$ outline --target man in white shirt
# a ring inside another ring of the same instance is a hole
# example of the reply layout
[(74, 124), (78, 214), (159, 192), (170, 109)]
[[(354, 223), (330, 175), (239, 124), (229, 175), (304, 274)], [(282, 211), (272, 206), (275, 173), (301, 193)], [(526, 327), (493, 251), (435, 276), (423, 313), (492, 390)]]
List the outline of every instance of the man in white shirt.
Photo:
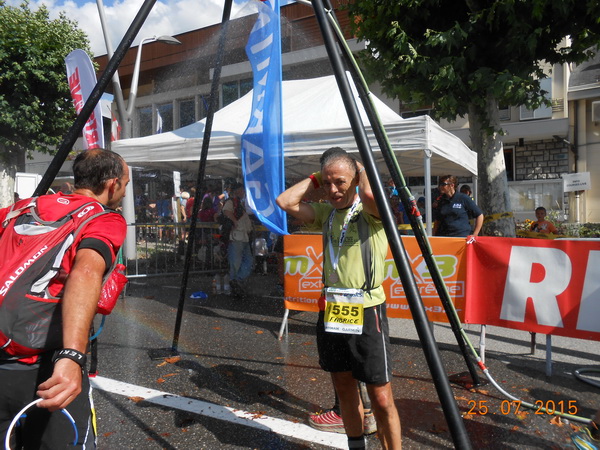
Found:
[(230, 233), (230, 238), (228, 246), (228, 256), (230, 283), (233, 296), (240, 297), (244, 296), (243, 281), (252, 273), (253, 261), (253, 257), (250, 244), (250, 234), (253, 229), (252, 223), (245, 209), (245, 189), (243, 184), (239, 183), (234, 183), (231, 190), (231, 197), (223, 204), (223, 214), (233, 222), (233, 226)]

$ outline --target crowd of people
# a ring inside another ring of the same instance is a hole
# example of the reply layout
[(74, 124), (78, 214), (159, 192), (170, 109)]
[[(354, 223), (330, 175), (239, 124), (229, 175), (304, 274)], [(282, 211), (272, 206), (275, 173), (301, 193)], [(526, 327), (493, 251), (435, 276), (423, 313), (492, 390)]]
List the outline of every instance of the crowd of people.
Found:
[[(196, 188), (181, 186), (179, 195), (171, 197), (163, 193), (162, 198), (154, 204), (144, 201), (142, 196), (136, 196), (136, 208), (140, 205), (146, 205), (145, 212), (155, 210), (158, 223), (162, 225), (171, 225), (162, 232), (162, 226), (158, 228), (159, 237), (173, 241), (175, 237), (179, 240), (179, 248), (182, 256), (189, 237), (191, 220), (196, 209), (196, 219), (193, 252), (196, 256), (197, 262), (204, 270), (215, 270), (215, 290), (219, 293), (230, 294), (237, 298), (242, 298), (246, 295), (245, 280), (252, 274), (255, 267), (255, 260), (267, 256), (261, 251), (256, 251), (252, 244), (257, 240), (266, 243), (267, 239), (261, 238), (262, 234), (268, 236), (268, 232), (260, 231), (254, 215), (248, 210), (245, 198), (246, 193), (244, 185), (234, 179), (227, 179), (223, 185), (219, 183), (209, 184), (197, 195)], [(222, 273), (222, 261), (227, 263), (226, 273)], [(173, 236), (178, 230), (179, 236)], [(196, 201), (200, 205), (195, 207)]]

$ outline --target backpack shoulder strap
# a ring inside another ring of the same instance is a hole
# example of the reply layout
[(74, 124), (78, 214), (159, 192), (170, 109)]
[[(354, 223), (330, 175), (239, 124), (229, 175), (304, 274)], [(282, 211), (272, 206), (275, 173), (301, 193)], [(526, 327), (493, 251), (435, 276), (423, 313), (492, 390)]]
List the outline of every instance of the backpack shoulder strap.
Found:
[[(365, 282), (361, 288), (367, 292), (369, 292), (373, 289), (374, 285), (372, 262), (373, 261), (371, 247), (369, 231), (369, 226), (364, 216), (362, 211), (358, 213), (357, 224), (360, 242), (361, 254), (365, 278)], [(325, 252), (326, 247), (328, 244), (327, 236), (330, 231), (328, 226), (327, 231), (322, 233), (323, 241), (323, 252)], [(323, 266), (322, 273), (322, 282), (325, 286), (325, 271)]]
[(373, 261), (370, 240), (369, 229), (369, 225), (364, 217), (364, 213), (361, 211), (358, 215), (358, 219), (357, 224), (360, 241), (361, 253), (365, 278), (365, 283), (362, 288), (362, 289), (369, 293), (374, 287), (374, 283), (372, 265)]
[(2, 227), (7, 228), (9, 221), (18, 216), (28, 209), (36, 206), (37, 197), (32, 197), (26, 205), (18, 209), (13, 209), (15, 205), (13, 204), (9, 212), (2, 223)]

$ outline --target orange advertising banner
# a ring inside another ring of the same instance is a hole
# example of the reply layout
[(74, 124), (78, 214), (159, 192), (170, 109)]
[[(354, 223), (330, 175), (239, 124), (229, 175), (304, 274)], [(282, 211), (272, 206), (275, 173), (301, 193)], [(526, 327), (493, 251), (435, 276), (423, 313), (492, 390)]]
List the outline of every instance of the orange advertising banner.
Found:
[(600, 241), (586, 240), (548, 240), (516, 238), (478, 237), (474, 243), (467, 245), (468, 262), (467, 307), (465, 318), (468, 323), (486, 324), (541, 333), (586, 339), (600, 340)]
[[(317, 301), (322, 290), (322, 235), (288, 235), (284, 237), (284, 266), (285, 274), (284, 291), (286, 308), (294, 310), (318, 311)], [(466, 242), (465, 238), (452, 238), (432, 237), (430, 241), (436, 262), (461, 320), (463, 320), (466, 297)], [(406, 249), (413, 271), (429, 320), (437, 322), (449, 322), (436, 290), (425, 262), (415, 238), (410, 236), (403, 236), (402, 241)], [(411, 314), (391, 251), (389, 251), (385, 263), (385, 278), (383, 284), (387, 298), (387, 315), (392, 318), (411, 318)]]

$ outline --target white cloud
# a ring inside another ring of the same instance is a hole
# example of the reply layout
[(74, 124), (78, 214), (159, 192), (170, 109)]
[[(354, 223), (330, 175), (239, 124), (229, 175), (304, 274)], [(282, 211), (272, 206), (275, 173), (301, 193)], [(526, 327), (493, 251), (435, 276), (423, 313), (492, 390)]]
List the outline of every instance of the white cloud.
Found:
[[(223, 0), (157, 0), (133, 43), (136, 46), (143, 38), (164, 35), (173, 35), (205, 27), (212, 24), (220, 22), (223, 14)], [(44, 3), (49, 10), (51, 18), (57, 18), (60, 12), (64, 12), (68, 18), (78, 23), (80, 29), (87, 33), (91, 44), (92, 51), (95, 56), (107, 54), (97, 6), (95, 1), (80, 0), (79, 4), (71, 0), (58, 2), (53, 0), (30, 0), (29, 7), (34, 10)], [(117, 48), (127, 30), (143, 3), (143, 0), (117, 0), (112, 4), (105, 3), (104, 7), (107, 25), (113, 50)], [(251, 0), (241, 5), (235, 1), (232, 10), (231, 17), (235, 18), (255, 12)], [(16, 6), (20, 4), (22, 0), (7, 0), (6, 4)]]

